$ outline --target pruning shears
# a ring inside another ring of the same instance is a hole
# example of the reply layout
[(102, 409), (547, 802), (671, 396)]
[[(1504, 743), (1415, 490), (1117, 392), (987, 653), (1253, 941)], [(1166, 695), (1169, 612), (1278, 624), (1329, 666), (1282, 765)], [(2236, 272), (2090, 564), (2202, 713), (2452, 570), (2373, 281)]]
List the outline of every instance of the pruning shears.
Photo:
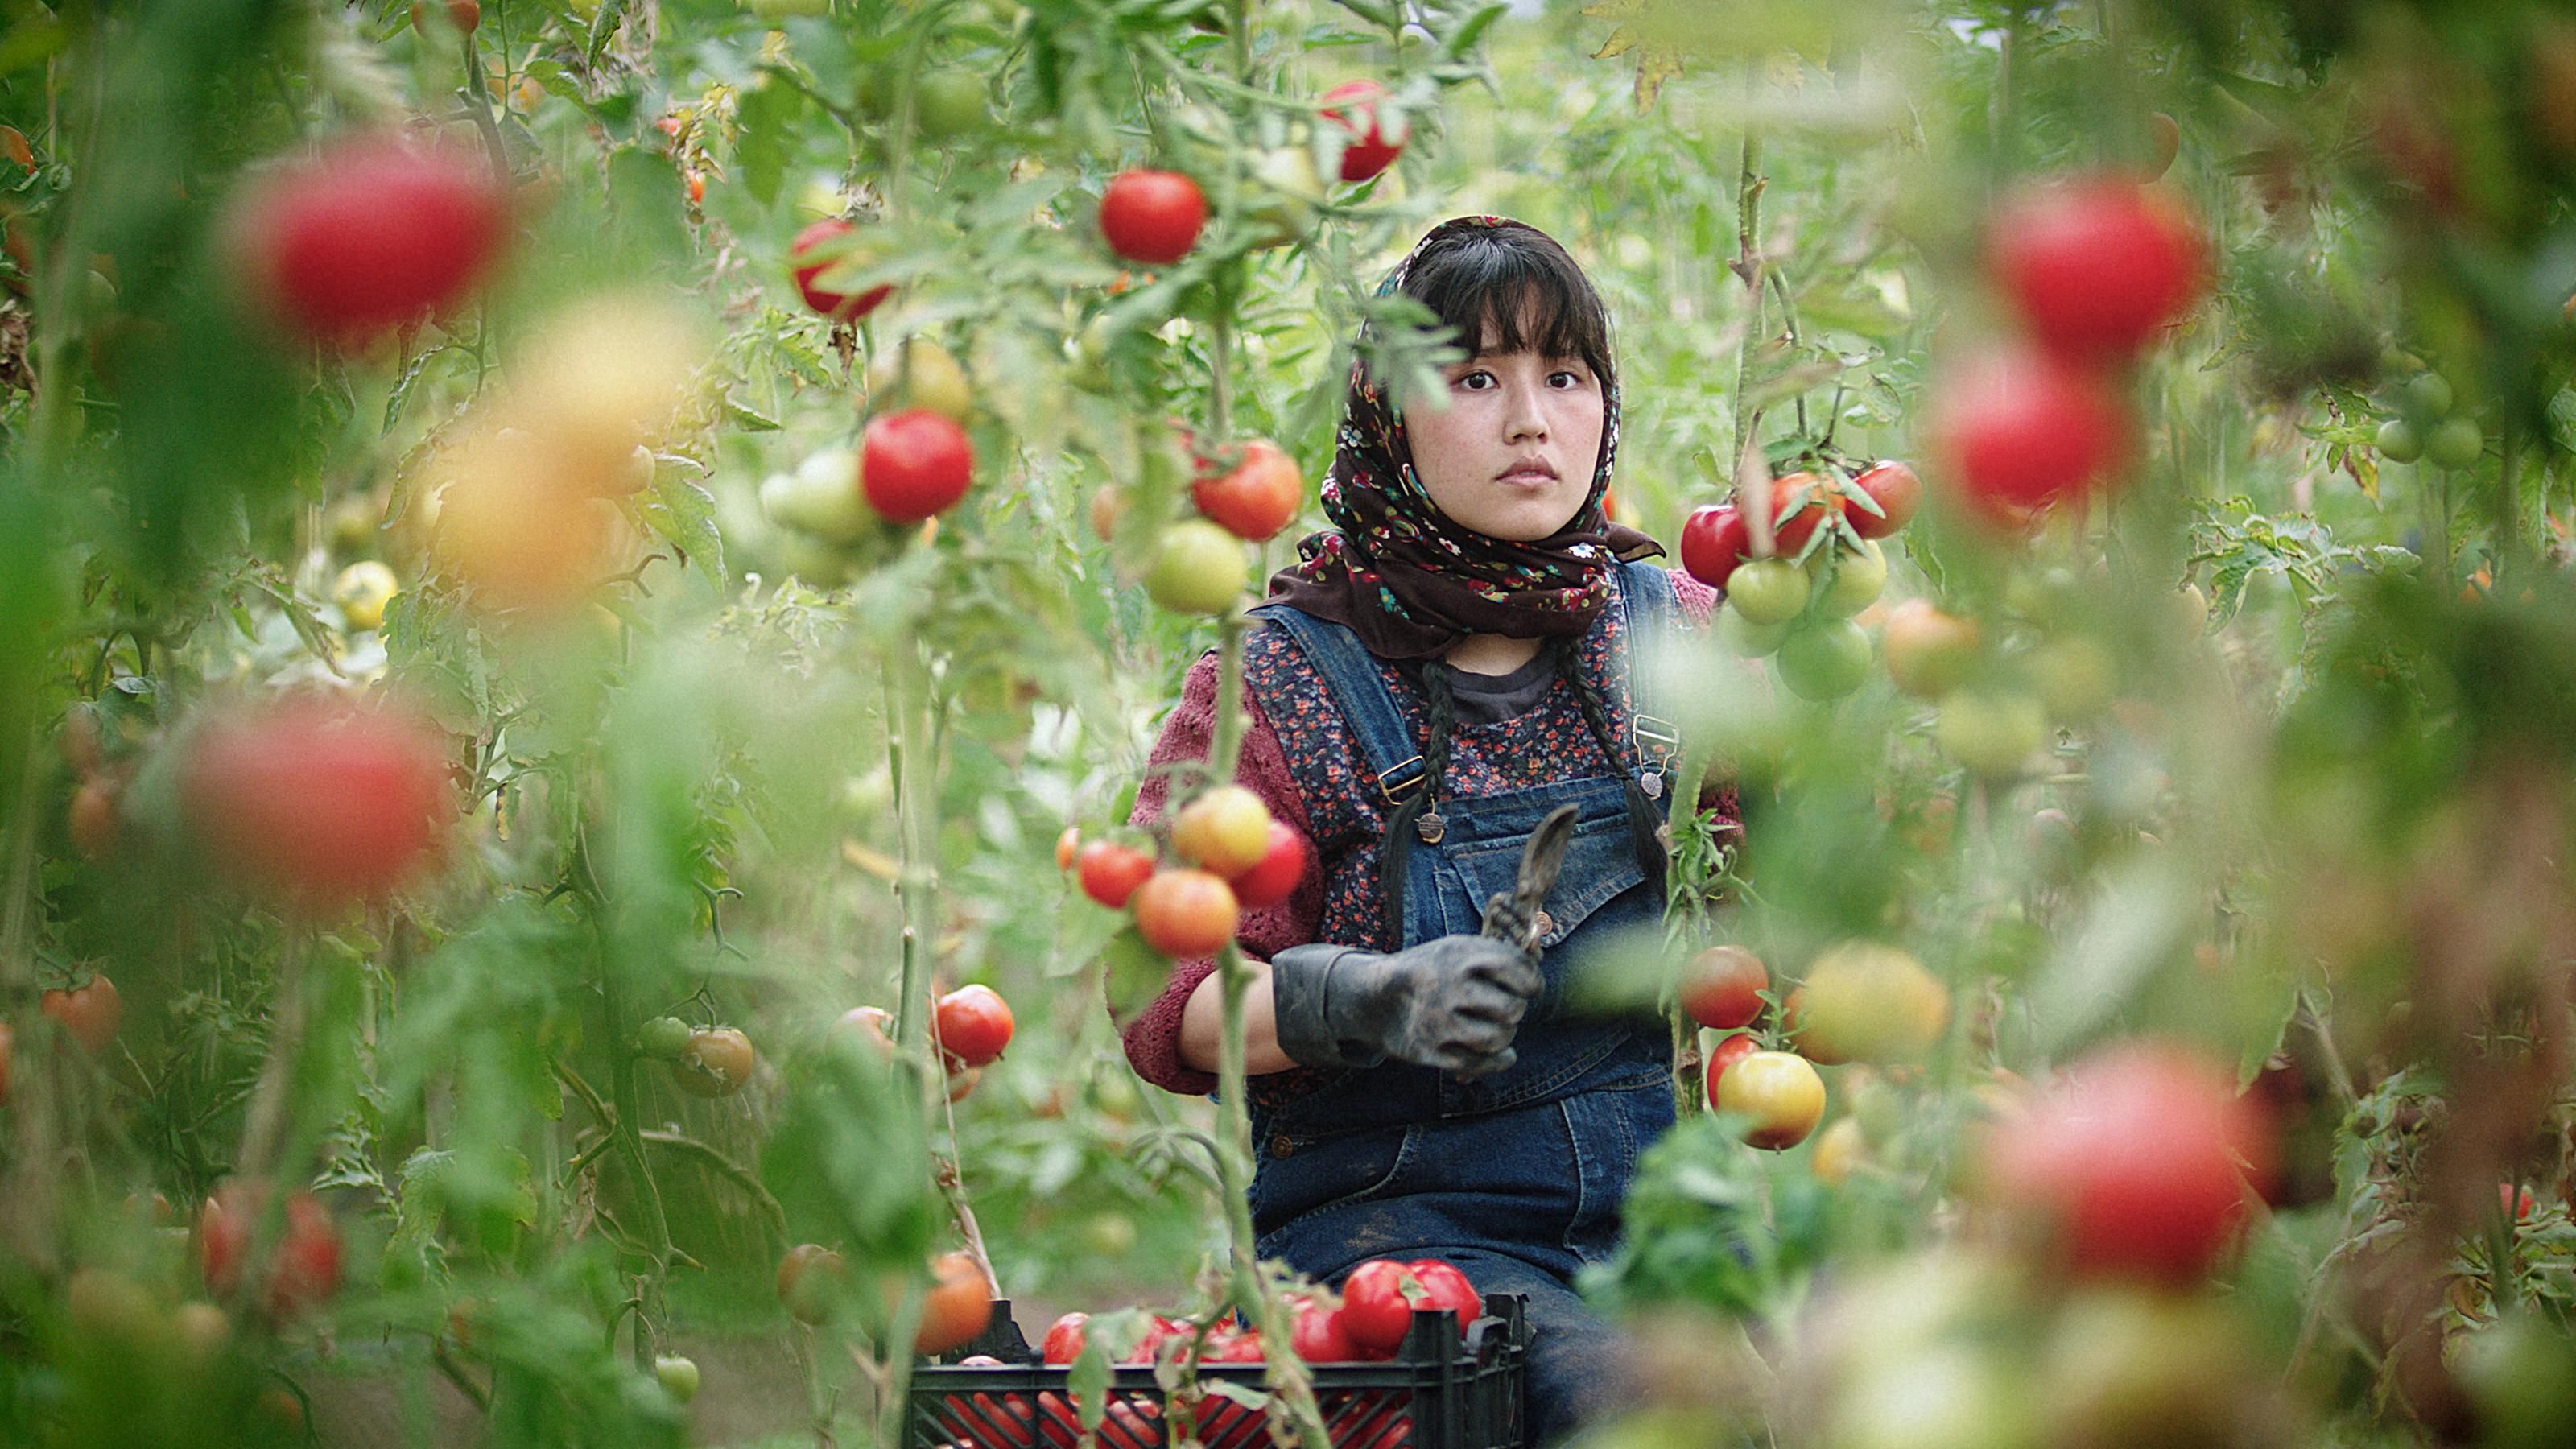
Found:
[(1491, 895), (1483, 912), (1482, 935), (1514, 945), (1536, 958), (1539, 939), (1546, 934), (1548, 920), (1541, 906), (1558, 878), (1579, 812), (1570, 804), (1557, 807), (1538, 825), (1525, 845), (1513, 890)]

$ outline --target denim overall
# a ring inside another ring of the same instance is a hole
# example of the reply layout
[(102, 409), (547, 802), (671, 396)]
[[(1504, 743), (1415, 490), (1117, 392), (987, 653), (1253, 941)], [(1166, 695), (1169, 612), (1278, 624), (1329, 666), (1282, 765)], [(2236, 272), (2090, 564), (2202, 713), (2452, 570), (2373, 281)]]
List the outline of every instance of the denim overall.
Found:
[[(1562, 803), (1581, 811), (1558, 881), (1544, 902), (1543, 991), (1516, 1032), (1516, 1063), (1494, 1075), (1470, 1079), (1402, 1062), (1329, 1073), (1313, 1092), (1249, 1111), (1257, 1164), (1251, 1198), (1260, 1254), (1331, 1282), (1365, 1259), (1435, 1257), (1455, 1263), (1481, 1291), (1525, 1294), (1533, 1333), (1526, 1418), (1532, 1444), (1549, 1443), (1623, 1399), (1623, 1356), (1614, 1331), (1586, 1310), (1568, 1285), (1578, 1267), (1608, 1257), (1618, 1242), (1620, 1205), (1640, 1151), (1674, 1123), (1668, 1028), (1657, 1018), (1580, 1016), (1565, 1007), (1569, 978), (1622, 929), (1659, 926), (1660, 884), (1646, 882), (1635, 855), (1624, 777), (1603, 774), (1487, 796), (1436, 800), (1440, 839), (1410, 848), (1402, 946), (1479, 929), (1487, 896), (1513, 889), (1524, 844), (1541, 819)], [(1394, 802), (1421, 784), (1422, 764), (1404, 714), (1372, 659), (1349, 629), (1277, 604), (1253, 612), (1289, 634), (1324, 678), (1382, 790)], [(1601, 696), (1628, 731), (1636, 764), (1658, 786), (1669, 777), (1674, 742), (1616, 652)], [(1628, 645), (1679, 622), (1671, 580), (1660, 568), (1628, 563), (1617, 580)], [(1667, 791), (1649, 788), (1660, 817)]]

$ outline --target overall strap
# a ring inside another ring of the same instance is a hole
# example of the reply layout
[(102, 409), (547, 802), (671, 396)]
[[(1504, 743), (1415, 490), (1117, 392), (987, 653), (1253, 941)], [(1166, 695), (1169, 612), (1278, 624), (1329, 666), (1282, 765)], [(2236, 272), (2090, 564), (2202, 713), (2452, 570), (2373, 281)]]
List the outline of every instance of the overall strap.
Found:
[(1679, 635), (1680, 609), (1678, 595), (1667, 570), (1646, 562), (1622, 562), (1620, 600), (1626, 645), (1621, 672), (1630, 718), (1631, 737), (1640, 770), (1640, 786), (1649, 798), (1661, 798), (1666, 781), (1680, 765), (1681, 743), (1677, 725), (1662, 711), (1660, 667), (1664, 652)]
[(1286, 604), (1264, 604), (1247, 612), (1287, 631), (1327, 683), (1344, 718), (1354, 732), (1386, 803), (1392, 808), (1422, 784), (1426, 762), (1414, 748), (1412, 734), (1375, 661), (1351, 630), (1337, 623), (1316, 618)]

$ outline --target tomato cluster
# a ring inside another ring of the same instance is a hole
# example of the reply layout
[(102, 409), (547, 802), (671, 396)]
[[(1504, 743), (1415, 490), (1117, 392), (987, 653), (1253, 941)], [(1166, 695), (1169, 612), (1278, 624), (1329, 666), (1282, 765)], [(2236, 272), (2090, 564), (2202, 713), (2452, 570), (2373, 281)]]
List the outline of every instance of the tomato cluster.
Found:
[(1080, 845), (1078, 831), (1069, 831), (1057, 850), (1060, 867), (1070, 862), (1082, 892), (1109, 909), (1132, 911), (1140, 937), (1157, 952), (1180, 959), (1212, 955), (1233, 940), (1243, 910), (1263, 908), (1287, 900), (1314, 865), (1312, 847), (1301, 831), (1273, 817), (1257, 795), (1239, 785), (1209, 788), (1183, 806), (1171, 819), (1168, 841), (1183, 865), (1161, 867), (1147, 850), (1109, 838)]
[(1799, 697), (1821, 702), (1847, 695), (1865, 680), (1872, 656), (1868, 633), (1853, 619), (1875, 603), (1888, 581), (1888, 563), (1880, 542), (1911, 522), (1922, 490), (1910, 466), (1888, 460), (1868, 467), (1850, 479), (1799, 471), (1767, 484), (1772, 552), (1757, 556), (1752, 526), (1733, 502), (1701, 507), (1686, 521), (1679, 546), (1685, 570), (1727, 596), (1717, 629), (1730, 650), (1750, 657), (1777, 653), (1783, 682)]

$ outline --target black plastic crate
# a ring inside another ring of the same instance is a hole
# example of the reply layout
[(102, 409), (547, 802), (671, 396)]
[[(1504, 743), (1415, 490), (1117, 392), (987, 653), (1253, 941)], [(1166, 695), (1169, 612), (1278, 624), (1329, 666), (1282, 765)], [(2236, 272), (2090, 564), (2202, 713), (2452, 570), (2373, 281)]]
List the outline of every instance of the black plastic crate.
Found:
[[(1520, 1297), (1498, 1293), (1485, 1298), (1485, 1314), (1461, 1333), (1451, 1310), (1417, 1309), (1407, 1337), (1392, 1361), (1308, 1365), (1319, 1409), (1335, 1449), (1517, 1449), (1522, 1440), (1522, 1397), (1529, 1334)], [(1043, 1365), (1012, 1319), (1008, 1300), (997, 1300), (987, 1331), (951, 1357), (997, 1357), (1000, 1365), (920, 1364), (912, 1371), (906, 1449), (1075, 1449), (1081, 1433), (1080, 1417), (1067, 1390), (1070, 1367)], [(1149, 1365), (1117, 1365), (1111, 1370), (1107, 1408), (1098, 1431), (1098, 1449), (1160, 1449), (1181, 1437), (1164, 1416), (1166, 1396)], [(1209, 1449), (1270, 1449), (1267, 1414), (1210, 1394), (1197, 1409), (1197, 1439)], [(1261, 1388), (1266, 1367), (1255, 1364), (1201, 1364), (1197, 1377)]]

